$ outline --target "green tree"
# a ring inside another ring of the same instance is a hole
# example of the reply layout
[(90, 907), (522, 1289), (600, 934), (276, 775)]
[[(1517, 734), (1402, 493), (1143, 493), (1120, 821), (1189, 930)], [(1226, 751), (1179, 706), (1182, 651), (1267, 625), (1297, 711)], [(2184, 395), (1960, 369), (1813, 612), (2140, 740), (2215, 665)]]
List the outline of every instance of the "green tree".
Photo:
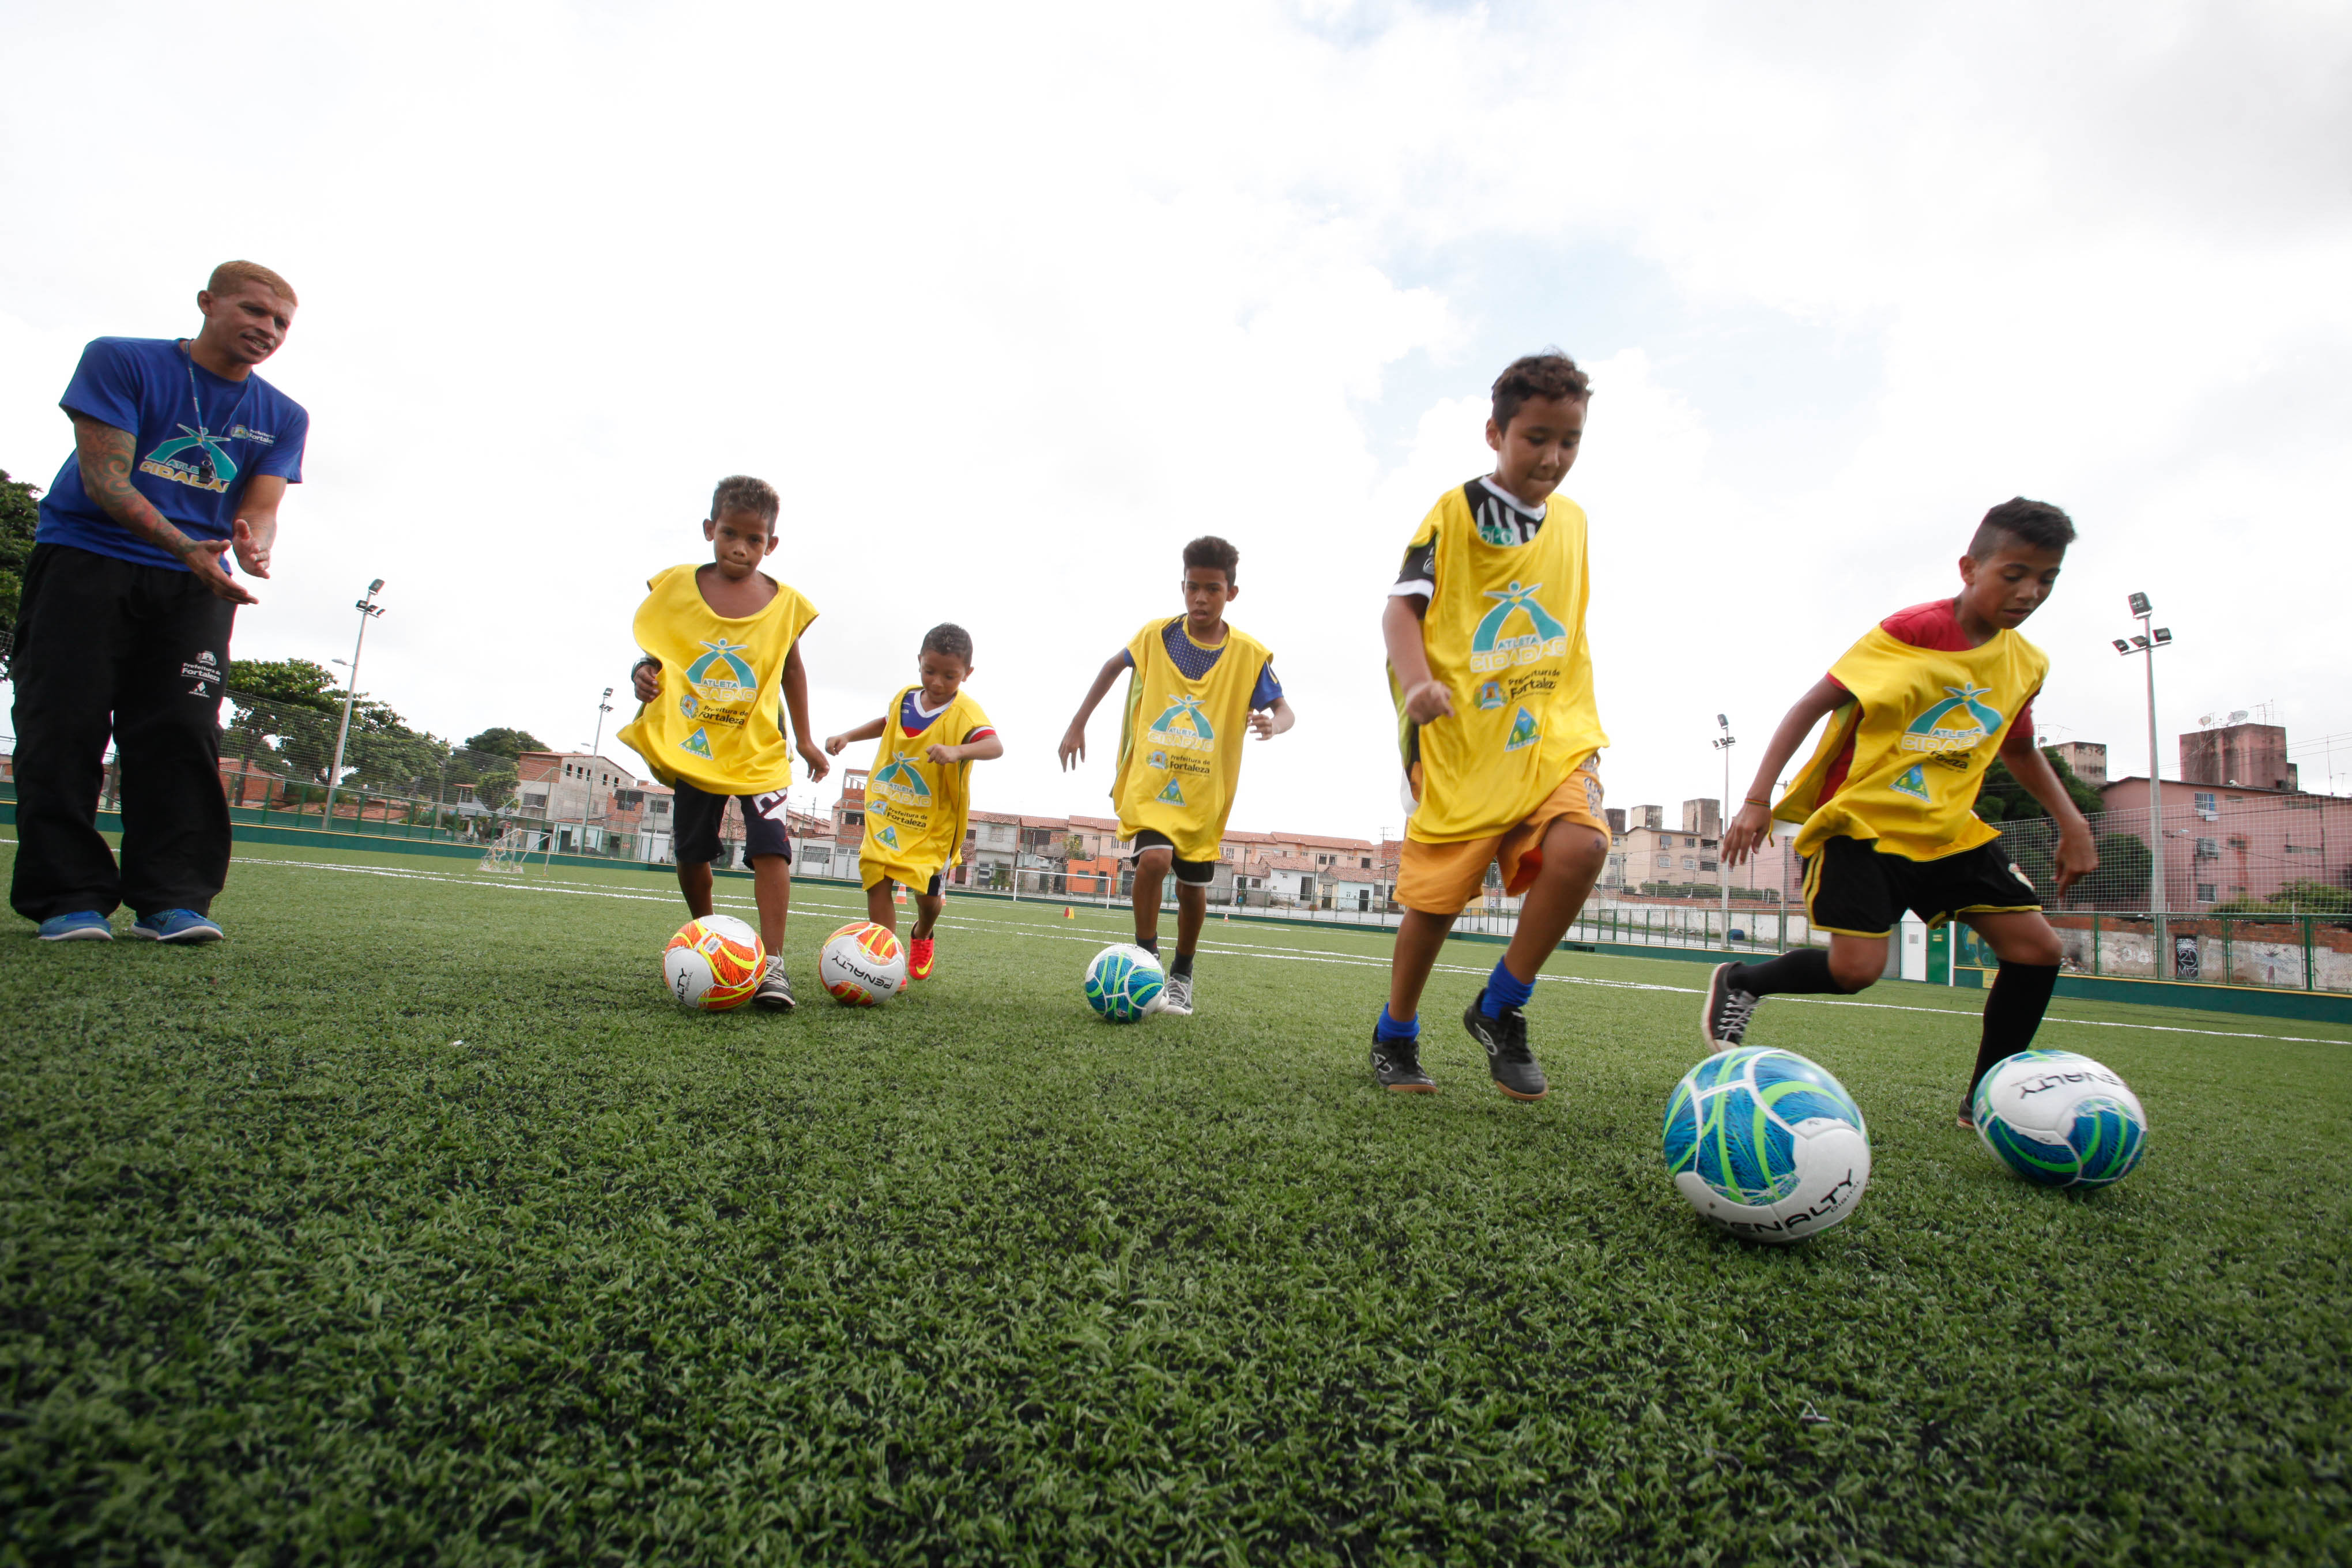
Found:
[(2095, 841), (2099, 861), (2098, 869), (2074, 885), (2066, 900), (2072, 907), (2124, 910), (2144, 910), (2149, 905), (2151, 857), (2146, 841), (2127, 832), (2100, 835)]
[(227, 686), (234, 694), (251, 697), (281, 706), (302, 708), (340, 716), (344, 697), (332, 671), (305, 659), (255, 660), (231, 659)]
[(468, 738), (462, 744), (467, 750), (516, 760), (523, 752), (542, 752), (550, 749), (546, 744), (525, 730), (507, 727), (492, 727)]
[[(1976, 807), (1978, 816), (1987, 822), (2013, 822), (2049, 816), (2041, 801), (2033, 797), (1997, 757), (1984, 776)], [(2079, 810), (2092, 817), (2105, 811), (2104, 801), (2097, 791), (2079, 778), (2059, 752), (2045, 747), (2042, 752)]]
[(518, 781), (516, 772), (509, 767), (486, 771), (474, 784), (475, 799), (485, 807), (496, 809), (506, 804), (515, 789)]
[(5, 470), (0, 470), (0, 626), (14, 627), (21, 604), (22, 578), (31, 551), (37, 524), (37, 498), (41, 488), (29, 482), (11, 479)]

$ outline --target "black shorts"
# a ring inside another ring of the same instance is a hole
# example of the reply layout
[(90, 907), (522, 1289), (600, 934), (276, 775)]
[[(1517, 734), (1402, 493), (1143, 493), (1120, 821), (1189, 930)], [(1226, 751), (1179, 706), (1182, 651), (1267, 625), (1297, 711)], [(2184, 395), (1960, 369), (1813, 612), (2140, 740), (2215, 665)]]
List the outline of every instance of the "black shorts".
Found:
[(1809, 917), (1815, 927), (1839, 934), (1871, 937), (1889, 935), (1904, 910), (1910, 909), (1932, 926), (1969, 914), (2039, 910), (2039, 894), (1996, 841), (1936, 860), (1917, 861), (1876, 849), (1873, 841), (1841, 837), (1826, 840), (1818, 852), (1806, 859), (1804, 889)]
[[(1180, 858), (1173, 858), (1174, 876), (1181, 883), (1205, 887), (1213, 881), (1217, 862), (1213, 860), (1189, 860)], [(1154, 830), (1142, 829), (1134, 837), (1132, 854), (1139, 858), (1145, 850), (1151, 848), (1167, 848), (1173, 854), (1172, 839)]]
[(675, 787), (673, 808), (674, 858), (678, 865), (709, 864), (720, 858), (720, 830), (729, 799), (740, 800), (744, 827), (745, 859), (777, 855), (791, 862), (791, 843), (786, 824), (786, 796), (782, 791), (734, 797), (706, 793), (680, 780)]

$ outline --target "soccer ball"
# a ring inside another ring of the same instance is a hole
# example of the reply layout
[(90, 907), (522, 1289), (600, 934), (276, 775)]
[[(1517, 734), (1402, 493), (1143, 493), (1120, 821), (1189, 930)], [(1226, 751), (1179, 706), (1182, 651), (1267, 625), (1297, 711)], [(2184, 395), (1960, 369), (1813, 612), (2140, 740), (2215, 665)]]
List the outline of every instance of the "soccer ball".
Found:
[(1084, 988), (1087, 1002), (1100, 1016), (1116, 1023), (1134, 1022), (1150, 1010), (1165, 987), (1165, 973), (1156, 955), (1139, 946), (1122, 943), (1110, 945), (1097, 954), (1087, 967)]
[(2026, 1180), (2048, 1186), (2100, 1186), (2120, 1180), (2137, 1165), (2145, 1150), (2148, 1120), (2134, 1094), (2119, 1076), (2092, 1058), (2063, 1050), (2030, 1049), (2007, 1058), (1982, 1076), (1973, 1095), (1973, 1112), (1978, 1133), (1990, 1150)]
[(907, 980), (907, 952), (892, 931), (870, 921), (856, 921), (841, 926), (827, 937), (820, 952), (819, 973), (822, 984), (843, 1005), (877, 1007), (903, 989)]
[(733, 1009), (751, 998), (758, 984), (767, 956), (760, 935), (750, 924), (732, 917), (713, 915), (688, 921), (668, 941), (662, 958), (665, 985), (678, 1003), (687, 1008), (714, 1012)]
[(1664, 1158), (1676, 1187), (1701, 1215), (1734, 1235), (1768, 1243), (1795, 1242), (1833, 1226), (1853, 1213), (1867, 1184), (1871, 1160), (1866, 1126), (1853, 1099), (1829, 1072), (1808, 1059), (1786, 1050), (1742, 1047), (1723, 1051), (1693, 1067), (1674, 1090), (1665, 1115), (1662, 1138)]

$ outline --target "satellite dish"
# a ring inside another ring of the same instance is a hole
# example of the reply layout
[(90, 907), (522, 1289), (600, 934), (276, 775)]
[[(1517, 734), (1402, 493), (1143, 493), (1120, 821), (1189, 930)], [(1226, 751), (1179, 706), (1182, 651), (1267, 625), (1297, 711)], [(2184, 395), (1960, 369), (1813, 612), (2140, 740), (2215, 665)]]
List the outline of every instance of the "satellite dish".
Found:
[(2233, 726), (2243, 722), (2249, 717), (2247, 710), (2232, 710), (2228, 716), (2226, 722)]
[(2217, 716), (2211, 713), (2200, 716), (2198, 722), (2201, 728), (2210, 728), (2213, 726)]

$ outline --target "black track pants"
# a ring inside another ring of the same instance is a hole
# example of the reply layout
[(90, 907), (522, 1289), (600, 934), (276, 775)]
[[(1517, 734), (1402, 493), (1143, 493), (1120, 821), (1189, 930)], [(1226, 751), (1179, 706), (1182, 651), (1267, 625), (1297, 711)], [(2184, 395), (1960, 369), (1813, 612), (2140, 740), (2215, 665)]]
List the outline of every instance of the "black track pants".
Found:
[[(16, 845), (11, 901), (17, 913), (35, 921), (81, 910), (110, 913), (125, 902), (141, 917), (175, 907), (205, 912), (225, 882), (230, 850), (230, 817), (218, 771), (218, 713), (227, 671), (234, 608), (185, 572), (142, 565), (63, 545), (37, 544), (26, 572), (13, 664)], [(123, 826), (121, 868), (94, 825), (110, 734), (117, 747)]]

